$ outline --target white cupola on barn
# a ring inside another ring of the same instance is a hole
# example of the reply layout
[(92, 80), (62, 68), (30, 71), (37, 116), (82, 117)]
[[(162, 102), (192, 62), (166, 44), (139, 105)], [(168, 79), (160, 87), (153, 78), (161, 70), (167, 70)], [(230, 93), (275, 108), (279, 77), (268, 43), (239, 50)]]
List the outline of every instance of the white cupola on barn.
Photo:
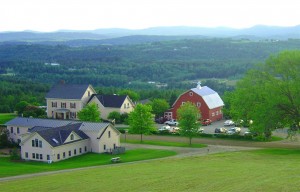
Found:
[(197, 85), (197, 89), (201, 89), (202, 88), (201, 85), (201, 81), (198, 81)]

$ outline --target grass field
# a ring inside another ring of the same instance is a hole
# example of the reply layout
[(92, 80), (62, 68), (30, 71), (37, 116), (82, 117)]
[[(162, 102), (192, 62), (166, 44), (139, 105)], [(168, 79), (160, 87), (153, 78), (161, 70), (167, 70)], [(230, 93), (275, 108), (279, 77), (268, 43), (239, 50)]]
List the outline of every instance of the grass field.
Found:
[(116, 156), (121, 157), (121, 162), (129, 162), (150, 159), (165, 157), (169, 156), (176, 155), (176, 152), (167, 150), (145, 149), (136, 149), (134, 150), (129, 150), (124, 154), (117, 155), (101, 154), (90, 153), (83, 155), (75, 157), (62, 161), (55, 163), (49, 164), (41, 162), (36, 162), (32, 161), (28, 162), (11, 162), (8, 157), (0, 157), (0, 177), (3, 177), (19, 175), (31, 173), (35, 173), (49, 171), (54, 171), (58, 170), (76, 168), (101, 165), (111, 164), (111, 158)]
[[(137, 144), (145, 144), (152, 145), (165, 146), (180, 147), (184, 147), (199, 148), (206, 147), (208, 146), (204, 144), (192, 143), (192, 145), (186, 144), (188, 143), (177, 142), (161, 141), (156, 141), (146, 140), (142, 142), (141, 142), (138, 140), (126, 140), (126, 143)], [(121, 141), (125, 142), (124, 140)]]
[(0, 125), (3, 124), (4, 124), (8, 121), (16, 117), (17, 116), (13, 113), (0, 113)]
[(228, 191), (232, 192), (237, 191), (254, 191), (270, 192), (279, 191), (299, 191), (300, 187), (300, 150), (268, 149), (263, 150), (235, 152), (227, 153), (213, 154), (205, 156), (178, 158), (161, 159), (144, 162), (139, 162), (131, 164), (119, 164), (116, 166), (108, 166), (85, 170), (81, 170), (51, 175), (12, 181), (0, 182), (0, 189), (3, 191), (33, 191), (37, 190), (42, 191), (115, 191), (174, 191)]

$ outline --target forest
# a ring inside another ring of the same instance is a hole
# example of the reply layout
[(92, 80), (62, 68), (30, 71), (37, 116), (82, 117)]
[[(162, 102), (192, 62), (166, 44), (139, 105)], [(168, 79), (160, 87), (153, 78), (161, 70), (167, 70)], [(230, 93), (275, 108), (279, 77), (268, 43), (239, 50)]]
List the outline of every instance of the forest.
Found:
[[(172, 96), (177, 95), (183, 90), (196, 86), (195, 82), (204, 79), (204, 85), (209, 86), (222, 94), (227, 90), (232, 90), (233, 86), (223, 83), (218, 79), (229, 79), (233, 80), (240, 79), (247, 70), (255, 68), (256, 64), (262, 62), (271, 55), (284, 50), (292, 50), (300, 47), (300, 40), (291, 39), (284, 41), (273, 40), (253, 41), (245, 39), (213, 38), (211, 39), (188, 39), (154, 42), (138, 44), (127, 44), (119, 45), (105, 44), (93, 46), (81, 46), (53, 45), (22, 43), (11, 43), (7, 42), (0, 45), (0, 112), (11, 112), (18, 101), (24, 100), (28, 102), (44, 104), (44, 96), (51, 86), (59, 81), (64, 79), (67, 83), (84, 84), (91, 84), (103, 93), (113, 93), (118, 90), (125, 89), (131, 89), (137, 91), (141, 95), (140, 99), (160, 97), (170, 101)], [(165, 83), (168, 87), (158, 88), (154, 85), (147, 82)]]

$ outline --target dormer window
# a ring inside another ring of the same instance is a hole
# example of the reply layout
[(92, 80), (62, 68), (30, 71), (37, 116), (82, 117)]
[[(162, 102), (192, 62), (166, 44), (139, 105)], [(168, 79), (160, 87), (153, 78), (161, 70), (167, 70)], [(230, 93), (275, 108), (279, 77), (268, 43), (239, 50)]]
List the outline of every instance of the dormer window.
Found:
[(71, 134), (70, 139), (71, 140), (73, 141), (74, 140), (74, 136), (75, 135)]

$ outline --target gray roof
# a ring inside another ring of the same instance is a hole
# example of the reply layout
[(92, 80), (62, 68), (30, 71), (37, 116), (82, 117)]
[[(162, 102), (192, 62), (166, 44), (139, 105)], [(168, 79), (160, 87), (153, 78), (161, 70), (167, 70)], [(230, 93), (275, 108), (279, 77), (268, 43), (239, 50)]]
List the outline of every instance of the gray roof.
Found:
[(191, 89), (192, 91), (201, 96), (209, 108), (210, 109), (216, 108), (219, 107), (224, 106), (224, 102), (223, 101), (220, 97), (218, 93), (206, 86), (199, 88), (195, 88)]
[[(71, 124), (64, 126), (52, 128), (46, 127), (40, 127), (40, 126), (29, 129), (29, 132), (33, 133), (35, 132), (39, 134), (42, 137), (53, 147), (62, 146), (60, 145), (68, 144), (64, 142), (66, 141), (66, 140), (72, 132), (76, 133), (81, 139), (80, 140), (82, 140), (89, 139), (89, 138), (84, 132), (80, 130), (80, 128), (83, 123), (74, 123), (76, 124)], [(78, 140), (74, 140), (76, 141), (72, 141), (70, 142), (80, 141)]]
[(46, 98), (52, 98), (69, 99), (81, 99), (83, 96), (86, 90), (88, 89), (89, 85), (84, 85), (66, 84), (56, 84), (56, 85), (52, 87), (48, 93), (47, 92)]
[(103, 106), (106, 107), (118, 108), (122, 107), (122, 105), (124, 102), (127, 96), (121, 95), (122, 96), (118, 95), (105, 95), (93, 94), (89, 101), (94, 97), (96, 97)]
[(32, 118), (18, 117), (15, 118), (5, 123), (7, 124), (4, 125), (11, 126), (15, 126), (30, 127), (30, 128), (35, 126), (48, 127), (55, 127), (64, 126), (71, 123), (73, 123), (76, 121), (66, 120), (46, 119)]
[(104, 128), (105, 128), (110, 125), (110, 123), (106, 123), (98, 122), (100, 123), (94, 122), (84, 122), (72, 120), (65, 120), (49, 119), (31, 118), (17, 117), (7, 122), (5, 125), (10, 126), (16, 126), (32, 128), (35, 127), (36, 130), (51, 128), (60, 127), (72, 124), (82, 123), (80, 127), (80, 130), (85, 131), (99, 131)]

